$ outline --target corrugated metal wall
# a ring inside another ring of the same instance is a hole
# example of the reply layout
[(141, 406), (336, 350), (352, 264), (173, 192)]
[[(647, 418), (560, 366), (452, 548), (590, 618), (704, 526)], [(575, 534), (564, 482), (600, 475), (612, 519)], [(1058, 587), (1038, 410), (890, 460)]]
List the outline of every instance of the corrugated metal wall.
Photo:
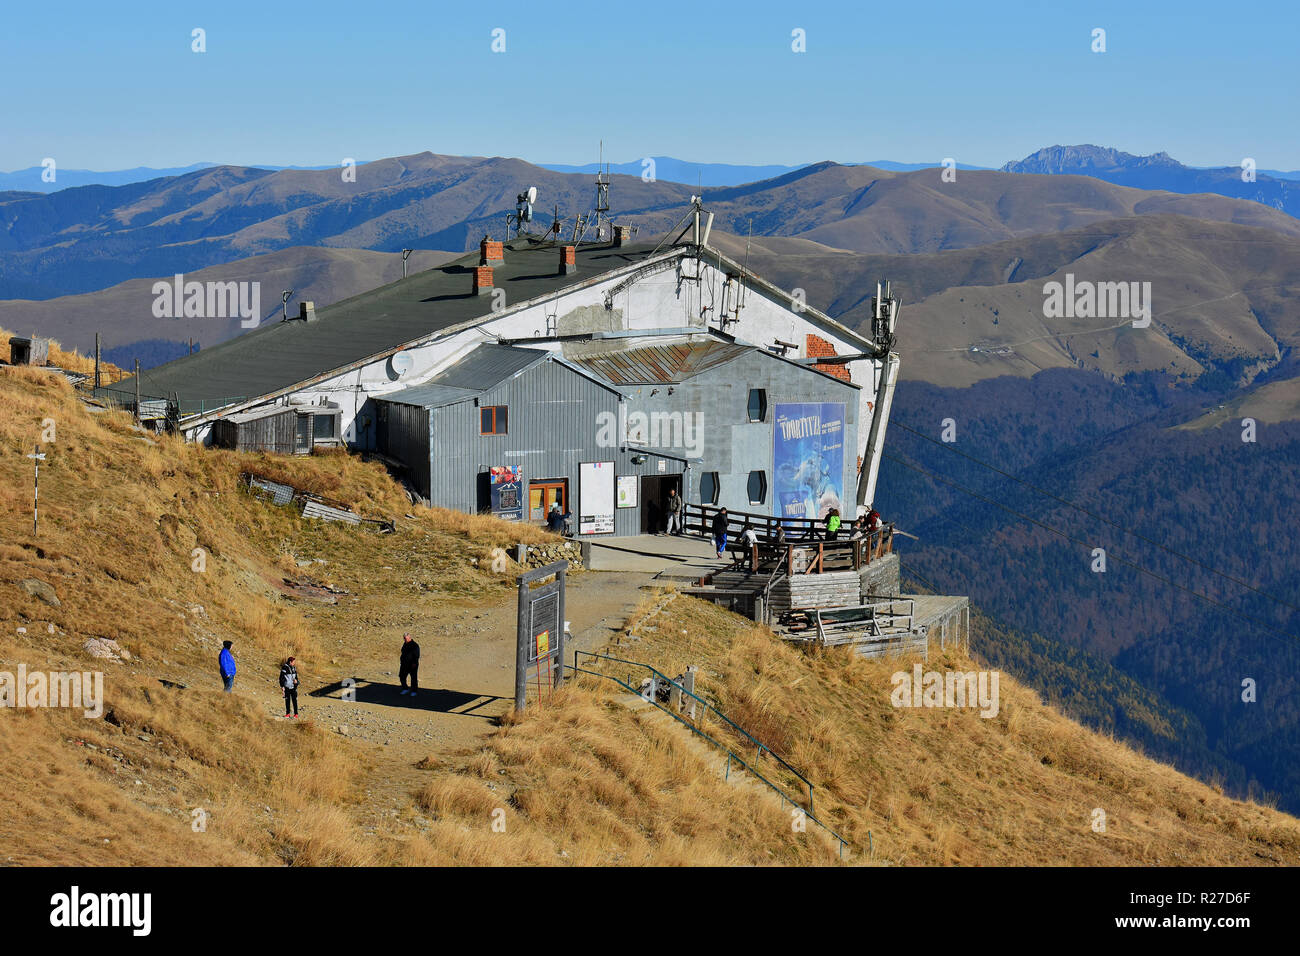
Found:
[[(732, 510), (774, 513), (773, 437), (775, 405), (800, 402), (843, 402), (845, 409), (843, 496), (850, 502), (856, 487), (857, 389), (761, 353), (752, 353), (675, 386), (639, 386), (620, 417), (618, 396), (561, 364), (546, 362), (483, 394), (478, 407), (470, 400), (428, 410), (377, 399), (379, 451), (410, 465), (420, 490), (436, 505), (472, 513), (480, 509), (480, 478), (494, 465), (521, 466), (525, 480), (567, 479), (575, 530), (579, 513), (579, 465), (584, 462), (614, 461), (616, 476), (640, 475), (681, 475), (684, 463), (647, 454), (644, 463), (632, 463), (635, 452), (601, 445), (602, 415), (616, 426), (606, 431), (621, 439), (623, 422), (636, 411), (675, 414), (674, 424), (685, 424), (688, 414), (700, 425), (698, 433), (679, 429), (661, 437), (654, 449), (681, 458), (703, 457), (705, 463), (692, 465), (685, 479), (684, 498), (698, 503), (701, 474), (712, 471), (720, 472), (720, 502)], [(480, 435), (480, 406), (505, 405), (509, 410), (508, 435)], [(642, 501), (635, 508), (615, 510), (615, 534), (640, 534)], [(767, 415), (763, 422), (749, 423), (747, 410), (750, 387), (767, 391)], [(766, 502), (761, 506), (751, 506), (747, 486), (752, 469), (766, 472)]]
[(375, 400), (375, 409), (378, 451), (408, 465), (412, 482), (418, 493), (430, 499), (429, 409), (393, 402)]
[[(617, 422), (619, 399), (615, 393), (560, 364), (547, 361), (483, 394), (477, 407), (472, 400), (426, 410), (377, 399), (379, 451), (408, 464), (417, 473), (421, 457), (425, 464), (421, 487), (434, 504), (471, 513), (480, 507), (480, 481), (493, 465), (521, 466), (525, 480), (567, 479), (575, 532), (579, 513), (579, 465), (584, 462), (614, 461), (616, 476), (642, 475), (670, 476), (681, 472), (682, 463), (666, 459), (663, 472), (654, 456), (634, 465), (631, 454), (601, 444), (602, 412), (611, 424)], [(480, 406), (507, 405), (509, 421), (507, 435), (480, 435)], [(615, 509), (615, 534), (636, 534), (641, 532), (641, 508), (639, 499), (637, 508)], [(617, 427), (606, 428), (607, 435), (618, 436)], [(423, 426), (422, 437), (414, 433)], [(419, 416), (427, 415), (427, 426)]]
[[(857, 485), (858, 392), (857, 388), (757, 351), (705, 372), (671, 388), (662, 384), (637, 386), (630, 389), (629, 412), (668, 413), (693, 414), (700, 426), (698, 435), (691, 436), (699, 447), (678, 452), (685, 457), (702, 457), (705, 463), (692, 465), (685, 497), (688, 502), (700, 502), (700, 481), (704, 472), (719, 472), (720, 491), (718, 503), (733, 511), (774, 514), (774, 409), (777, 404), (808, 402), (833, 402), (845, 404), (843, 495), (847, 506), (843, 511), (850, 515)], [(748, 422), (748, 400), (751, 387), (766, 390), (767, 410), (764, 422)], [(761, 505), (751, 505), (748, 490), (749, 471), (766, 472), (766, 501)]]

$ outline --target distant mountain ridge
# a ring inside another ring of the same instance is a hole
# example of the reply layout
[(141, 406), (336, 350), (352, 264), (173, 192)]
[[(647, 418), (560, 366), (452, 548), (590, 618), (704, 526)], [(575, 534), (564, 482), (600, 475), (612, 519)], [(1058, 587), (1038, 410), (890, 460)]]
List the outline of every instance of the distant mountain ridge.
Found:
[[(372, 161), (356, 168), (354, 179), (337, 170), (284, 170), (223, 166), (119, 187), (89, 186), (48, 194), (0, 193), (0, 298), (46, 299), (103, 289), (131, 279), (193, 271), (301, 245), (392, 252), (407, 248), (461, 251), (474, 247), (485, 233), (502, 235), (520, 189), (539, 187), (534, 231), (545, 231), (556, 205), (570, 235), (575, 214), (590, 211), (594, 194), (590, 175), (557, 173), (517, 159), (420, 154)], [(1095, 178), (1066, 182), (1050, 176), (1023, 176), (994, 171), (963, 171), (951, 182), (933, 168), (902, 172), (823, 162), (755, 183), (710, 189), (705, 198), (718, 230), (741, 235), (796, 236), (830, 247), (862, 253), (928, 253), (1053, 232), (1132, 215), (1168, 214), (1261, 227), (1287, 235), (1300, 235), (1300, 220), (1258, 203), (1220, 197), (1131, 190)], [(639, 228), (641, 236), (663, 235), (680, 219), (696, 186), (615, 173), (610, 197), (616, 217)]]
[(1300, 183), (1289, 178), (1293, 173), (1276, 178), (1263, 170), (1253, 169), (1253, 181), (1243, 181), (1245, 171), (1241, 165), (1216, 168), (1187, 167), (1164, 152), (1141, 156), (1106, 147), (1084, 144), (1080, 145), (1046, 147), (1021, 160), (1009, 162), (1002, 167), (1003, 172), (1042, 175), (1085, 175), (1118, 185), (1186, 194), (1210, 193), (1258, 202), (1300, 218)]

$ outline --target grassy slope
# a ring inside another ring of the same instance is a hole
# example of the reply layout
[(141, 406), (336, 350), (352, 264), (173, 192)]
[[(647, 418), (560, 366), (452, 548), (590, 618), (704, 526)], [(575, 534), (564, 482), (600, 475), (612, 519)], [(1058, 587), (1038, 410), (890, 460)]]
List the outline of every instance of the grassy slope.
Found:
[[(420, 589), (493, 601), (511, 599), (501, 577), (465, 567), (465, 558), (507, 543), (519, 529), (434, 510), (403, 520), (409, 505), (380, 468), (340, 454), (287, 461), (205, 450), (139, 434), (124, 415), (87, 412), (65, 384), (43, 372), (2, 368), (0, 383), (0, 670), (105, 668), (109, 718), (93, 722), (66, 710), (0, 712), (0, 862), (37, 863), (824, 863), (836, 858), (817, 830), (793, 834), (788, 810), (758, 788), (724, 783), (719, 757), (659, 715), (627, 709), (610, 682), (586, 680), (551, 706), (501, 728), (469, 752), (431, 754), (421, 766), (405, 812), (384, 827), (365, 827), (364, 788), (386, 768), (352, 742), (309, 723), (273, 721), (247, 698), (213, 691), (213, 659), (223, 636), (239, 641), (242, 669), (270, 671), (286, 652), (321, 659), (325, 637), (273, 587), (301, 549), (374, 568), (373, 590), (393, 589), (395, 606), (409, 600), (411, 567), (422, 569)], [(861, 862), (870, 830), (878, 861), (917, 863), (1300, 862), (1300, 827), (1288, 816), (1226, 798), (1066, 720), (1006, 678), (1001, 712), (993, 721), (954, 711), (895, 711), (889, 704), (889, 674), (897, 667), (833, 655), (806, 657), (732, 615), (683, 597), (635, 630), (643, 637), (629, 654), (675, 674), (688, 662), (703, 666), (702, 689), (815, 780), (820, 813), (851, 841)], [(304, 524), (291, 511), (259, 504), (237, 489), (237, 474), (253, 466), (375, 514), (399, 517), (396, 535)], [(31, 538), (28, 452), (47, 417), (56, 419), (57, 437), (43, 472), (40, 541)], [(129, 662), (94, 666), (80, 648), (94, 636), (112, 637), (132, 654)], [(48, 608), (18, 588), (30, 576), (55, 586), (62, 606)], [(365, 626), (340, 604), (335, 634)], [(1092, 808), (1107, 809), (1108, 834), (1091, 832)], [(209, 552), (205, 572), (190, 570), (195, 546)], [(192, 829), (195, 807), (209, 814), (205, 831)], [(190, 685), (182, 691), (160, 685), (159, 677)]]

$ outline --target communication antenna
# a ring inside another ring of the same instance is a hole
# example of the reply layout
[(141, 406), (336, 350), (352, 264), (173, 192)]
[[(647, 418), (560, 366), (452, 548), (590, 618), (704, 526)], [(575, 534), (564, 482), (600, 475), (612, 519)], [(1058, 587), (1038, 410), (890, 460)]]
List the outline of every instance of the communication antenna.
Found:
[(296, 290), (288, 290), (282, 291), (282, 321), (288, 321), (287, 310), (287, 303)]
[(515, 227), (516, 237), (524, 233), (523, 224), (533, 222), (533, 206), (537, 197), (537, 190), (536, 186), (531, 186), (517, 195), (515, 212), (506, 216), (506, 237), (509, 238), (510, 226), (513, 221)]

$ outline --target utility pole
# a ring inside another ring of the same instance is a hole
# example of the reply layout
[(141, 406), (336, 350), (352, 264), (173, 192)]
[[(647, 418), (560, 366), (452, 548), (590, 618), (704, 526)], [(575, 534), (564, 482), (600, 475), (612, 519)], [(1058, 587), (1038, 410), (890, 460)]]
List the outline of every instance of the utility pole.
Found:
[(95, 350), (94, 385), (97, 390), (101, 385), (101, 334), (96, 331), (95, 338)]
[(140, 380), (140, 364), (137, 357), (134, 362), (135, 400), (135, 419), (138, 424), (141, 420), (141, 410), (140, 405), (141, 401)]
[(33, 454), (25, 456), (30, 459), (34, 459), (34, 513), (33, 530), (34, 538), (38, 533), (39, 495), (39, 462), (46, 459), (46, 455), (40, 451), (40, 445), (36, 444)]

